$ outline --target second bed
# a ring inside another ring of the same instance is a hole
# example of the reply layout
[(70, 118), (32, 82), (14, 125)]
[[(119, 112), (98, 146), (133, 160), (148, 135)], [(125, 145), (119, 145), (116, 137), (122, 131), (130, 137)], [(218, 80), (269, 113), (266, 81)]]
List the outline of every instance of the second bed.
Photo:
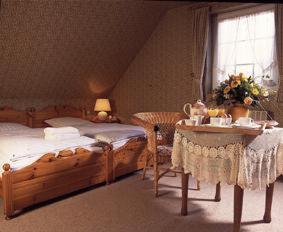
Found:
[(141, 169), (144, 167), (147, 151), (147, 138), (146, 140), (144, 129), (141, 127), (131, 125), (116, 123), (94, 123), (87, 120), (84, 110), (69, 106), (50, 106), (38, 111), (31, 112), (32, 123), (32, 127), (44, 127), (49, 126), (58, 127), (71, 126), (79, 129), (81, 135), (96, 139), (109, 145), (112, 147), (111, 154), (112, 152), (111, 158), (114, 160), (111, 160), (112, 173), (109, 178), (109, 181), (113, 181), (118, 177)]

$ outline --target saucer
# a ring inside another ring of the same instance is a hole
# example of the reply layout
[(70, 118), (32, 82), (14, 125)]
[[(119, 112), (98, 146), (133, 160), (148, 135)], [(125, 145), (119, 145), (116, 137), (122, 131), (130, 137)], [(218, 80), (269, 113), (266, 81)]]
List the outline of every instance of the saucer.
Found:
[(231, 128), (231, 126), (227, 125), (218, 125), (206, 124), (202, 124), (203, 126), (212, 127), (216, 127), (227, 128)]
[(256, 123), (249, 125), (247, 125), (233, 124), (233, 127), (247, 129), (257, 129), (261, 128), (261, 125), (255, 124)]

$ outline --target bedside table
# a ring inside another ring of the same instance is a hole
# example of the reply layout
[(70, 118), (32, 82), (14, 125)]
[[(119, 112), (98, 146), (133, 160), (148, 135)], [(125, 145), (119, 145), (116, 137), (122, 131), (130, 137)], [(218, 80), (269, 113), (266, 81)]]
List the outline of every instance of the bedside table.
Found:
[(99, 120), (97, 116), (90, 116), (89, 115), (88, 120), (95, 123), (120, 123), (120, 120), (116, 117), (114, 116), (110, 118), (108, 116), (106, 120)]

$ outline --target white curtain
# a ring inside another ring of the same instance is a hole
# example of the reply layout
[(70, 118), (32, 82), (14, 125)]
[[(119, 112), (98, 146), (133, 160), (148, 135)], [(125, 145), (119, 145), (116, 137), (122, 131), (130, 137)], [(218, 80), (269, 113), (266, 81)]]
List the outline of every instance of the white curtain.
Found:
[[(229, 74), (237, 74), (241, 72), (248, 76), (250, 75), (256, 78), (256, 80), (259, 84), (276, 89), (278, 85), (278, 69), (276, 59), (275, 33), (274, 14), (274, 10), (269, 10), (230, 18), (219, 18), (218, 23), (217, 36), (215, 46), (213, 69), (213, 88), (217, 87), (221, 81), (227, 79)], [(271, 78), (261, 78), (264, 76), (268, 76)]]

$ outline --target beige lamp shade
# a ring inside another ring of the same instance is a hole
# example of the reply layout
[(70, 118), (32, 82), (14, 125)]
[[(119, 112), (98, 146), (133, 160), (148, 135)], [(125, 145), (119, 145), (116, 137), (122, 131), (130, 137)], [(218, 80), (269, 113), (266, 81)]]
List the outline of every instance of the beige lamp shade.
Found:
[(111, 109), (109, 99), (97, 99), (96, 102), (94, 109), (94, 111), (111, 111)]

